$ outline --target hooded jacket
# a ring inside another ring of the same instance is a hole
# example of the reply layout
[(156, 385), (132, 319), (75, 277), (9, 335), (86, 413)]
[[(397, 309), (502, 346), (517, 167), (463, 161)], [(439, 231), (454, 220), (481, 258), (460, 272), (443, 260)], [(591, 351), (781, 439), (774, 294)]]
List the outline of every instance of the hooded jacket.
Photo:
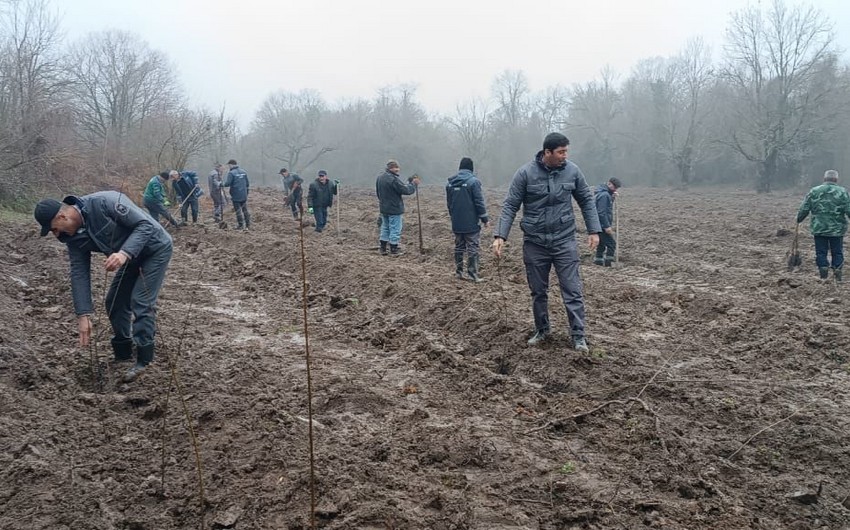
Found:
[(480, 230), (479, 221), (486, 224), (488, 220), (485, 203), (480, 182), (470, 170), (465, 169), (459, 171), (456, 175), (448, 179), (446, 190), (447, 205), (452, 223), (452, 233), (473, 233)]
[(113, 191), (103, 191), (81, 197), (69, 196), (62, 200), (65, 204), (74, 205), (78, 208), (83, 219), (83, 225), (72, 237), (65, 234), (59, 236), (59, 241), (67, 245), (70, 264), (70, 276), (75, 313), (79, 316), (94, 313), (91, 286), (91, 253), (96, 252), (107, 256), (123, 250), (132, 260), (143, 260), (161, 250), (172, 247), (172, 239), (162, 226), (136, 205), (126, 195)]
[(543, 152), (541, 149), (532, 161), (519, 168), (513, 178), (498, 223), (494, 232), (494, 237), (507, 239), (519, 208), (524, 207), (520, 227), (524, 234), (524, 240), (548, 248), (555, 248), (565, 243), (575, 240), (576, 225), (572, 202), (573, 197), (581, 209), (588, 233), (592, 234), (601, 232), (598, 215), (595, 207), (593, 193), (578, 166), (568, 160), (557, 168), (548, 168), (542, 161)]
[(173, 186), (179, 200), (182, 202), (191, 194), (193, 198), (197, 199), (203, 195), (203, 192), (200, 187), (197, 176), (197, 173), (193, 171), (184, 171), (180, 173), (180, 178), (174, 182)]
[(376, 178), (376, 191), (379, 202), (379, 207), (381, 215), (400, 215), (404, 213), (403, 195), (413, 195), (416, 191), (416, 186), (411, 183), (405, 184), (397, 175), (387, 170)]
[(249, 190), (249, 182), (247, 173), (236, 164), (229, 172), (223, 186), (230, 188), (230, 197), (233, 202), (243, 202), (247, 201)]
[(607, 182), (596, 187), (595, 192), (595, 203), (598, 214), (600, 226), (603, 231), (613, 225), (613, 194), (609, 189)]

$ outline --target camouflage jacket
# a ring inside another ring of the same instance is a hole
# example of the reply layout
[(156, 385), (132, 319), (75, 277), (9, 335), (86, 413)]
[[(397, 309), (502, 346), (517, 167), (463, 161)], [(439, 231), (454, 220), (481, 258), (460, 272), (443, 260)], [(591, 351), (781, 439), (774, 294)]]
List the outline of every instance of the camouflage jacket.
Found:
[(812, 235), (830, 237), (843, 236), (847, 230), (847, 217), (850, 217), (850, 195), (846, 189), (832, 182), (827, 182), (811, 189), (805, 198), (797, 214), (797, 223), (802, 222), (811, 212), (810, 231)]

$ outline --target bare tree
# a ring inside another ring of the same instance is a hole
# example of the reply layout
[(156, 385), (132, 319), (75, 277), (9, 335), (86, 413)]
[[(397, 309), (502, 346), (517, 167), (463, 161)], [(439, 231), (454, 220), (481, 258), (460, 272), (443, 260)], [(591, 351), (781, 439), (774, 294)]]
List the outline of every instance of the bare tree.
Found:
[(449, 125), (459, 138), (465, 154), (476, 160), (483, 159), (486, 154), (488, 145), (490, 114), (486, 102), (477, 98), (456, 107), (455, 115), (446, 120)]
[(589, 146), (596, 151), (597, 162), (599, 170), (610, 175), (613, 171), (614, 152), (617, 144), (614, 139), (616, 118), (622, 113), (621, 96), (615, 85), (615, 75), (607, 66), (602, 72), (602, 78), (598, 81), (593, 81), (579, 85), (574, 88), (569, 114), (569, 125), (579, 130), (591, 133), (590, 139), (597, 145)]
[(528, 116), (529, 105), (529, 87), (527, 77), (523, 71), (511, 70), (506, 70), (497, 76), (492, 85), (491, 90), (497, 106), (495, 117), (503, 124), (510, 127), (518, 127), (525, 123)]
[(163, 123), (159, 137), (160, 143), (157, 159), (157, 166), (179, 169), (185, 169), (190, 158), (201, 153), (212, 144), (216, 136), (216, 116), (204, 109), (192, 110), (184, 107), (178, 111), (164, 116)]
[(568, 111), (570, 99), (570, 93), (568, 89), (560, 85), (557, 85), (547, 88), (532, 101), (533, 114), (539, 126), (540, 132), (545, 135), (550, 132), (563, 129), (568, 121)]
[(800, 142), (813, 128), (814, 109), (826, 98), (833, 86), (817, 86), (811, 82), (821, 64), (832, 56), (833, 35), (831, 22), (812, 6), (787, 7), (782, 0), (774, 0), (766, 13), (759, 7), (749, 7), (734, 13), (727, 34), (727, 64), (723, 75), (733, 88), (735, 96), (735, 118), (727, 143), (747, 160), (757, 165), (757, 178), (756, 189), (761, 192), (769, 192), (777, 176), (780, 159), (794, 142)]

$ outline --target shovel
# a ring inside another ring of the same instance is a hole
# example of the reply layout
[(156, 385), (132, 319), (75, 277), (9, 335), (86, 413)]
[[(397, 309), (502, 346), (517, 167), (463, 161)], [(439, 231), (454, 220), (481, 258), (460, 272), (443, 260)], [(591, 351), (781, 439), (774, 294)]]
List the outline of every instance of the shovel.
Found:
[(797, 223), (795, 227), (795, 233), (794, 238), (792, 243), (792, 247), (789, 253), (787, 261), (787, 267), (789, 272), (794, 270), (794, 269), (802, 264), (802, 259), (800, 255), (798, 244), (799, 232), (799, 223)]

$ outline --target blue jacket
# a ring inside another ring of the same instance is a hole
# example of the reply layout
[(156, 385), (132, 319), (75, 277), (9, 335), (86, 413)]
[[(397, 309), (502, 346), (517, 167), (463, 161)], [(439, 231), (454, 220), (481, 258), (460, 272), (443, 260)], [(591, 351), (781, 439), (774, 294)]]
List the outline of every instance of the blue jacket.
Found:
[(247, 173), (238, 166), (234, 166), (228, 174), (225, 182), (224, 183), (224, 187), (230, 187), (230, 192), (231, 200), (235, 202), (243, 202), (247, 201), (249, 190), (249, 182)]
[(523, 206), (523, 215), (520, 226), (524, 234), (524, 240), (548, 248), (556, 248), (567, 242), (575, 240), (576, 225), (572, 202), (573, 197), (581, 208), (587, 231), (591, 234), (601, 232), (593, 194), (578, 166), (569, 161), (556, 168), (548, 168), (542, 161), (543, 152), (541, 150), (532, 161), (519, 168), (513, 178), (498, 223), (494, 232), (494, 237), (507, 239), (518, 210)]
[(416, 186), (411, 183), (406, 184), (395, 174), (387, 170), (377, 177), (376, 184), (376, 193), (379, 200), (379, 210), (382, 215), (400, 215), (404, 213), (403, 195), (413, 195), (416, 191)]
[(447, 180), (446, 191), (447, 205), (452, 223), (452, 233), (473, 233), (480, 230), (479, 221), (486, 224), (488, 220), (485, 203), (480, 182), (470, 170), (465, 169)]
[(62, 200), (65, 204), (75, 205), (80, 210), (84, 223), (78, 232), (72, 236), (61, 234), (58, 239), (67, 245), (69, 255), (71, 284), (75, 312), (78, 316), (94, 313), (91, 286), (91, 253), (98, 252), (108, 256), (115, 252), (122, 251), (129, 255), (131, 260), (143, 261), (158, 251), (172, 247), (172, 239), (162, 226), (136, 205), (126, 195), (113, 191), (103, 191), (81, 197), (69, 196)]
[(595, 190), (595, 202), (601, 228), (603, 231), (607, 228), (611, 227), (613, 222), (613, 194), (609, 191), (607, 183), (605, 183), (598, 186)]
[(184, 201), (190, 193), (196, 199), (202, 196), (203, 192), (200, 188), (196, 172), (192, 171), (184, 171), (180, 173), (180, 179), (174, 182), (173, 186), (180, 202)]

